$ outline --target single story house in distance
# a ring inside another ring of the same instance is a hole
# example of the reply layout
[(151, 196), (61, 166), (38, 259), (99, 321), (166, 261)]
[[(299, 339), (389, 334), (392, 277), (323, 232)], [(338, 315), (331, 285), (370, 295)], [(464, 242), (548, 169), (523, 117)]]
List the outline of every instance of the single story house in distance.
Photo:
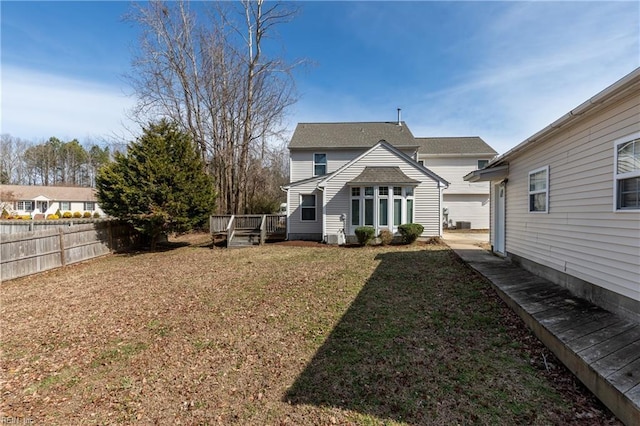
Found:
[(508, 257), (525, 268), (569, 289), (573, 293), (610, 311), (640, 322), (640, 67), (504, 154), (492, 160), (488, 165), (465, 176), (467, 182), (489, 182), (491, 189), (491, 243), (494, 252)]
[(46, 216), (50, 214), (55, 214), (59, 209), (61, 213), (68, 212), (89, 212), (93, 214), (97, 212), (101, 216), (105, 216), (97, 201), (94, 188), (84, 187), (50, 186), (20, 185), (0, 185), (0, 206), (10, 213), (20, 215), (29, 215), (34, 218), (38, 215)]
[(287, 193), (287, 238), (292, 239), (302, 239), (341, 243), (355, 240), (355, 229), (360, 226), (373, 226), (377, 236), (381, 230), (386, 229), (397, 235), (399, 225), (409, 223), (419, 223), (424, 226), (423, 237), (440, 236), (442, 232), (442, 191), (449, 185), (447, 181), (417, 161), (418, 146), (413, 135), (403, 121), (392, 122), (306, 123), (298, 124), (290, 142), (290, 183), (282, 187)]

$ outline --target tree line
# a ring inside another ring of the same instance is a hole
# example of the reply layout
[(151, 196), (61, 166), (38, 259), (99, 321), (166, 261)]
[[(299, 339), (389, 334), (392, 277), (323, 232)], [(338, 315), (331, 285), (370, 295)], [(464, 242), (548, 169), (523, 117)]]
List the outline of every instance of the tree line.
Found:
[(52, 185), (93, 187), (95, 183), (95, 178), (100, 167), (108, 162), (110, 158), (109, 147), (102, 147), (96, 144), (84, 146), (76, 139), (65, 142), (55, 137), (51, 137), (46, 141), (38, 144), (3, 133), (0, 137), (0, 183), (4, 184), (27, 185)]
[[(154, 123), (164, 122), (175, 125), (193, 141), (193, 149), (202, 161), (204, 171), (211, 176), (216, 195), (215, 214), (273, 213), (286, 196), (280, 187), (288, 181), (288, 157), (283, 139), (285, 111), (296, 101), (293, 70), (304, 61), (287, 62), (271, 42), (277, 38), (277, 28), (293, 19), (297, 11), (288, 3), (243, 0), (238, 2), (174, 2), (152, 1), (134, 4), (126, 19), (141, 29), (141, 36), (134, 54), (131, 73), (128, 78), (138, 103), (130, 116), (145, 130)], [(64, 185), (94, 185), (97, 172), (115, 153), (96, 146), (85, 148), (75, 140), (63, 142), (56, 138), (34, 145), (7, 135), (2, 141), (2, 181), (19, 184)]]

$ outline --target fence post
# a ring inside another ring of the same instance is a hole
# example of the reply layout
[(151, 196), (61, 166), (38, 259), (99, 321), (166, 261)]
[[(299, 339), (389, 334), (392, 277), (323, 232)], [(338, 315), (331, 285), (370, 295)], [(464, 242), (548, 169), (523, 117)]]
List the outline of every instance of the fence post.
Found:
[(61, 266), (66, 266), (65, 252), (64, 243), (64, 232), (62, 228), (60, 228), (59, 231), (59, 240), (60, 252)]
[(107, 223), (108, 241), (109, 247), (109, 251), (113, 253), (115, 251), (113, 245), (113, 236), (112, 221), (108, 221)]

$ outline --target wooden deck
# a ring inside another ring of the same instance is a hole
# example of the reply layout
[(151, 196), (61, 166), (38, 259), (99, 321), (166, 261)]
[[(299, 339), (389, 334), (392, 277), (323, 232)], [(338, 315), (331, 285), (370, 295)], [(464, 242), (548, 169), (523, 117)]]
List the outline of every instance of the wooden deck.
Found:
[(209, 224), (211, 236), (215, 240), (219, 236), (223, 236), (226, 240), (226, 247), (245, 247), (255, 245), (261, 245), (270, 240), (281, 240), (286, 238), (286, 215), (274, 214), (276, 215), (216, 215), (210, 216)]
[(450, 246), (470, 266), (491, 281), (500, 296), (524, 321), (544, 344), (626, 425), (640, 425), (640, 324), (623, 318), (572, 295), (568, 290), (545, 279), (536, 276), (478, 247), (452, 242)]

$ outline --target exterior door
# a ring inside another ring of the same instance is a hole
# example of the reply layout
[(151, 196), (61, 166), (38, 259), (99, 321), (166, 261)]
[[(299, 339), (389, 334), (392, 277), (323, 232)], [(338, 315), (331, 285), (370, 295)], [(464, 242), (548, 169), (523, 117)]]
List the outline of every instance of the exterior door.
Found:
[(494, 226), (494, 238), (493, 251), (505, 255), (505, 205), (506, 187), (504, 183), (501, 183), (494, 186), (495, 190), (495, 203)]
[(43, 214), (47, 211), (48, 207), (48, 202), (46, 201), (37, 201), (37, 207), (39, 211)]

